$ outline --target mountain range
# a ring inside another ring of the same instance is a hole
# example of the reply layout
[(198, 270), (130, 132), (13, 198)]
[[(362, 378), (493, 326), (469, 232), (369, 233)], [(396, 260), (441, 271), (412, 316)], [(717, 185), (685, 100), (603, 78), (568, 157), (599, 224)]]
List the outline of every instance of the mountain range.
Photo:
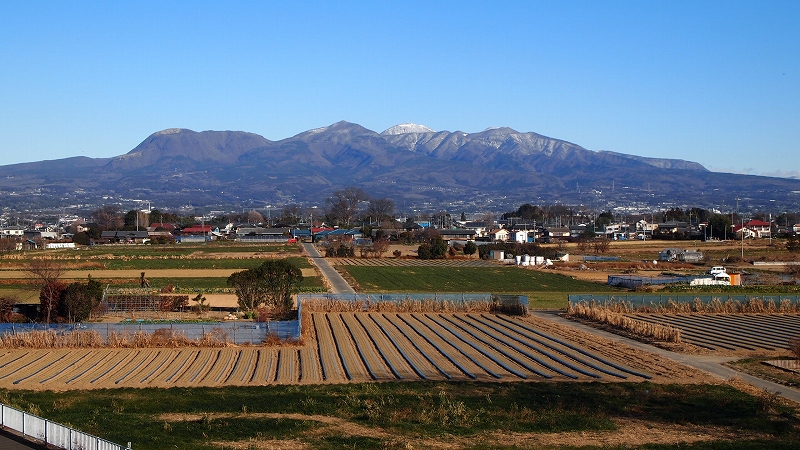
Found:
[(566, 141), (503, 127), (475, 133), (436, 131), (421, 125), (403, 123), (379, 133), (345, 121), (310, 130), (276, 142), (255, 134), (237, 131), (195, 131), (175, 128), (154, 133), (129, 152), (110, 158), (79, 157), (0, 166), (0, 190), (5, 208), (87, 207), (136, 199), (149, 201), (163, 209), (191, 204), (199, 208), (258, 207), (293, 203), (324, 206), (325, 200), (335, 191), (349, 186), (362, 187), (370, 196), (391, 198), (399, 208), (509, 210), (523, 203), (542, 204), (560, 203), (605, 208), (613, 206), (697, 206), (724, 210), (739, 202), (742, 208), (780, 212), (800, 206), (800, 180), (711, 172), (698, 163), (675, 159), (641, 157), (608, 151), (594, 151)]

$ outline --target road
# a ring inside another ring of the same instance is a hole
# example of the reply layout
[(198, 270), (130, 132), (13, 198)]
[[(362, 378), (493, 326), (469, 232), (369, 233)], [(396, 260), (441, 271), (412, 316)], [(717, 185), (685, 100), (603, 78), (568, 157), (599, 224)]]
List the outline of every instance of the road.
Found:
[(304, 248), (324, 277), (328, 280), (331, 292), (337, 294), (355, 293), (354, 289), (346, 281), (320, 254), (315, 247), (313, 243), (303, 243)]
[(800, 390), (761, 379), (732, 369), (722, 364), (738, 358), (709, 355), (690, 355), (678, 353), (656, 347), (608, 332), (568, 320), (558, 315), (559, 311), (531, 311), (532, 315), (583, 331), (591, 334), (609, 339), (616, 342), (620, 342), (635, 348), (658, 354), (677, 362), (706, 372), (725, 380), (736, 377), (760, 389), (777, 392), (780, 396), (800, 404)]

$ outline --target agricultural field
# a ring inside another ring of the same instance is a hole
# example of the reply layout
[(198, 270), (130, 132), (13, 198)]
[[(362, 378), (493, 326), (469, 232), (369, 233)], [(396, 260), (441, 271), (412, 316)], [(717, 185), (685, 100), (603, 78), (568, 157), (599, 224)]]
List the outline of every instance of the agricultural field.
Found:
[(596, 293), (619, 292), (619, 289), (602, 284), (579, 280), (550, 271), (536, 270), (528, 270), (516, 267), (500, 266), (494, 263), (486, 267), (469, 267), (442, 265), (429, 266), (407, 265), (374, 266), (354, 265), (337, 265), (337, 270), (344, 271), (346, 277), (354, 286), (357, 292), (373, 293), (388, 292), (480, 292), (518, 294), (529, 296), (529, 308), (567, 308), (567, 293)]
[(141, 271), (155, 288), (173, 285), (178, 292), (193, 293), (230, 291), (226, 278), (233, 272), (253, 268), (272, 258), (286, 258), (303, 271), (304, 279), (300, 287), (302, 292), (318, 292), (324, 290), (324, 282), (306, 256), (301, 256), (299, 247), (295, 245), (275, 244), (260, 244), (210, 243), (206, 245), (201, 244), (158, 246), (125, 246), (115, 245), (88, 247), (77, 250), (70, 249), (38, 251), (0, 255), (0, 295), (18, 299), (22, 303), (39, 303), (38, 292), (30, 287), (25, 269), (26, 265), (35, 258), (47, 257), (62, 265), (64, 269), (63, 280), (84, 280), (91, 275), (95, 280), (118, 287), (139, 287)]
[(653, 314), (635, 313), (627, 316), (641, 321), (674, 327), (680, 329), (682, 342), (702, 349), (719, 353), (775, 353), (784, 354), (789, 348), (790, 339), (800, 337), (800, 315), (796, 314)]
[(305, 322), (312, 329), (305, 345), (287, 345), (275, 347), (51, 349), (4, 349), (0, 355), (0, 387), (11, 389), (93, 389), (127, 387), (194, 387), (205, 386), (340, 383), (379, 381), (450, 380), (501, 381), (654, 381), (661, 382), (703, 378), (700, 373), (654, 355), (600, 340), (538, 318), (483, 314), (371, 313), (306, 313), (311, 315)]

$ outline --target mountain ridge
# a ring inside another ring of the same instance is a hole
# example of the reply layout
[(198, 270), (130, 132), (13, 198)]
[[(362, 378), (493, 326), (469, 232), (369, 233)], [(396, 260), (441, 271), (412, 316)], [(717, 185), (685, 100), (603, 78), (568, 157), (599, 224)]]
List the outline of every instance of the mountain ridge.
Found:
[[(0, 166), (0, 190), (18, 203), (37, 201), (83, 203), (97, 202), (101, 198), (146, 198), (170, 206), (182, 204), (214, 205), (260, 203), (320, 203), (335, 190), (358, 185), (374, 196), (396, 197), (413, 204), (466, 204), (490, 206), (499, 202), (559, 202), (594, 206), (625, 203), (662, 204), (670, 202), (708, 206), (721, 201), (730, 203), (737, 198), (752, 198), (753, 205), (798, 204), (799, 180), (711, 172), (699, 163), (677, 159), (645, 157), (614, 152), (589, 150), (571, 142), (528, 132), (519, 132), (507, 127), (491, 128), (475, 133), (436, 131), (422, 125), (405, 123), (379, 133), (345, 120), (275, 141), (244, 131), (195, 131), (174, 127), (153, 133), (128, 152), (112, 158), (75, 158)], [(80, 194), (71, 192), (81, 185)]]

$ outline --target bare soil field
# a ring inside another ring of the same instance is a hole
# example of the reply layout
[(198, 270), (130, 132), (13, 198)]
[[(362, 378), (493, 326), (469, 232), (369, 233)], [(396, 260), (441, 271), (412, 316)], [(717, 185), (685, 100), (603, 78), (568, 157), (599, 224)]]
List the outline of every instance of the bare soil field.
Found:
[(735, 356), (789, 356), (789, 340), (800, 336), (800, 315), (796, 314), (669, 314), (635, 313), (626, 315), (641, 321), (675, 327), (681, 330), (681, 340), (689, 346), (682, 350), (687, 352)]
[(528, 381), (641, 381), (691, 383), (711, 382), (711, 378), (703, 373), (658, 356), (557, 325), (544, 319), (480, 314), (340, 313), (313, 313), (310, 320), (314, 333), (305, 346), (201, 348), (0, 350), (0, 388), (64, 390), (127, 387), (174, 387), (364, 382), (369, 381), (455, 380)]

